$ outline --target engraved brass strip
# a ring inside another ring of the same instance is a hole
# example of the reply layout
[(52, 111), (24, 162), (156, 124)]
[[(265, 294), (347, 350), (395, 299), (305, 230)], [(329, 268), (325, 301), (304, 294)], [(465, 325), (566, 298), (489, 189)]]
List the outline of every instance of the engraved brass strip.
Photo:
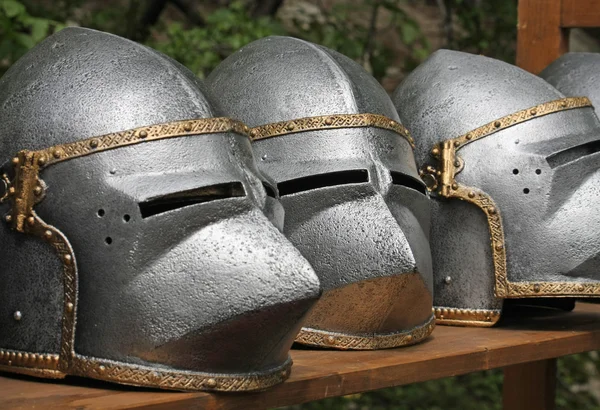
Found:
[(355, 335), (327, 331), (309, 328), (302, 328), (295, 340), (298, 343), (314, 346), (333, 348), (343, 350), (370, 350), (391, 348), (415, 344), (427, 338), (432, 332), (435, 326), (435, 319), (433, 314), (428, 321), (422, 325), (407, 331), (387, 334), (375, 334), (371, 336)]
[(66, 236), (55, 227), (45, 223), (34, 211), (34, 206), (44, 198), (45, 186), (39, 175), (44, 168), (59, 162), (120, 147), (168, 138), (230, 132), (246, 135), (249, 130), (243, 123), (225, 118), (209, 118), (168, 123), (139, 128), (52, 147), (38, 151), (21, 151), (12, 161), (15, 171), (14, 180), (7, 183), (10, 188), (7, 198), (12, 204), (9, 214), (4, 217), (13, 230), (38, 237), (48, 242), (55, 250), (63, 265), (63, 281), (64, 291), (60, 354), (39, 354), (0, 349), (0, 370), (48, 378), (61, 378), (68, 374), (76, 375), (134, 385), (181, 390), (247, 391), (264, 389), (281, 382), (290, 376), (291, 358), (280, 367), (263, 374), (241, 375), (223, 375), (173, 370), (158, 370), (147, 367), (92, 358), (77, 355), (74, 350), (74, 343), (78, 294), (78, 273), (74, 252)]
[(592, 283), (551, 282), (543, 283), (523, 283), (509, 282), (507, 275), (505, 241), (500, 210), (489, 195), (479, 189), (462, 185), (456, 181), (456, 176), (465, 166), (464, 161), (455, 154), (459, 149), (468, 144), (507, 128), (536, 118), (554, 113), (577, 108), (592, 107), (590, 100), (584, 97), (570, 97), (544, 103), (509, 115), (493, 121), (456, 138), (446, 140), (434, 146), (431, 152), (441, 165), (439, 171), (430, 166), (423, 167), (420, 173), (430, 190), (445, 198), (456, 198), (472, 203), (482, 210), (486, 215), (490, 231), (492, 251), (495, 274), (495, 296), (499, 298), (579, 296), (600, 296), (600, 285)]
[(414, 141), (409, 132), (402, 124), (385, 116), (376, 114), (334, 114), (332, 115), (308, 117), (268, 124), (252, 128), (249, 133), (251, 140), (255, 141), (285, 135), (309, 131), (333, 129), (346, 128), (373, 127), (390, 130), (400, 135), (408, 141), (413, 149), (415, 147)]
[(490, 327), (497, 323), (500, 317), (501, 310), (475, 309), (464, 309), (444, 307), (435, 307), (434, 311), (436, 319), (436, 323), (440, 325), (452, 325), (478, 327)]

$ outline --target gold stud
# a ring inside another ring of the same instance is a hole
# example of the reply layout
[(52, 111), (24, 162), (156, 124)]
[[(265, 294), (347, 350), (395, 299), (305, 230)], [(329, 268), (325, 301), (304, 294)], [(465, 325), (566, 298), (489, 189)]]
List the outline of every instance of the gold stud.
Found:
[(72, 256), (69, 254), (65, 255), (64, 256), (64, 262), (68, 265), (72, 263)]
[(12, 220), (12, 216), (10, 215), (6, 215), (5, 218), (6, 222), (10, 223)]
[(58, 364), (59, 360), (59, 355), (53, 355), (52, 357), (52, 361), (56, 364)]
[(326, 340), (327, 343), (333, 345), (335, 342), (336, 341), (334, 337), (332, 336), (328, 336)]
[(47, 229), (44, 233), (44, 237), (48, 240), (52, 238), (53, 234), (52, 231), (48, 230)]
[(106, 371), (106, 367), (104, 365), (100, 365), (98, 368), (99, 373), (104, 373)]
[(472, 136), (469, 132), (468, 135), (467, 133), (465, 137), (466, 139), (467, 140), (471, 140)]
[(28, 225), (32, 226), (35, 225), (35, 218), (33, 216), (29, 216), (27, 219), (27, 221)]
[(40, 196), (42, 194), (43, 190), (41, 186), (36, 186), (34, 189), (34, 193), (36, 196)]
[(211, 388), (215, 388), (217, 385), (217, 381), (213, 378), (209, 378), (206, 382), (207, 387)]
[(458, 140), (453, 142), (455, 143), (453, 144), (456, 148), (457, 147), (461, 144), (460, 143)]
[(243, 128), (245, 133), (248, 133), (249, 131), (249, 127), (246, 125), (245, 124)]
[(564, 108), (567, 106), (567, 102), (566, 101), (562, 101), (561, 103), (561, 107)]
[(92, 139), (89, 143), (90, 147), (93, 149), (97, 148), (99, 143), (97, 139)]
[(10, 354), (10, 358), (11, 360), (15, 360), (16, 356), (16, 353), (15, 352), (11, 352)]
[(476, 194), (475, 193), (474, 191), (470, 191), (468, 194), (469, 199), (470, 198), (474, 198)]
[(457, 190), (458, 189), (458, 185), (457, 183), (453, 183), (451, 187), (452, 187), (453, 190)]
[(20, 361), (21, 361), (23, 357), (22, 353), (18, 353), (17, 355), (17, 359)]
[(69, 302), (68, 302), (66, 306), (67, 313), (68, 312), (70, 313), (73, 312), (74, 307), (73, 303)]
[(52, 356), (48, 354), (48, 355), (45, 356), (45, 360), (47, 363), (51, 363), (52, 361)]
[(57, 149), (53, 151), (53, 154), (54, 158), (59, 159), (62, 155), (62, 154), (61, 150)]
[(41, 156), (38, 160), (38, 165), (43, 166), (46, 164), (46, 158), (43, 156)]
[(432, 149), (432, 154), (435, 156), (439, 155), (439, 148), (436, 147)]
[(332, 125), (333, 123), (333, 121), (331, 117), (329, 117), (325, 120), (325, 124), (328, 125)]
[(486, 321), (491, 321), (491, 317), (490, 316), (486, 316)]
[(394, 127), (396, 124), (396, 122), (394, 121), (390, 121), (389, 124), (390, 127)]
[(456, 167), (460, 167), (461, 164), (459, 160), (455, 160), (454, 165)]
[(584, 291), (584, 289), (585, 289), (583, 284), (581, 284), (578, 286), (578, 290), (581, 291), (579, 292)]
[(534, 108), (530, 110), (530, 114), (531, 116), (535, 116), (537, 114), (537, 110)]
[(282, 370), (281, 373), (281, 377), (284, 378), (284, 379), (288, 377), (288, 371), (286, 370)]
[(493, 215), (494, 213), (495, 215), (496, 211), (495, 207), (491, 207), (488, 209), (488, 213)]
[(497, 251), (501, 251), (503, 248), (503, 244), (499, 243), (495, 245), (496, 252)]
[(293, 123), (288, 123), (286, 127), (288, 131), (290, 131), (294, 130), (295, 126), (295, 124)]
[(411, 342), (413, 338), (414, 337), (410, 334), (406, 336), (406, 340), (407, 342)]
[(14, 195), (16, 191), (14, 187), (10, 187), (9, 189), (9, 193), (10, 195)]
[(18, 157), (14, 157), (13, 159), (12, 157), (12, 164), (14, 165), (18, 165), (19, 163), (20, 162)]
[(24, 354), (23, 355), (23, 361), (26, 362), (29, 360), (29, 355), (30, 354), (26, 353)]
[(191, 131), (192, 127), (193, 126), (189, 123), (186, 123), (184, 126), (184, 130), (187, 132)]
[(501, 126), (501, 122), (499, 121), (495, 121), (494, 124), (495, 127), (498, 128)]
[(148, 135), (148, 134), (146, 130), (141, 130), (139, 133), (139, 137), (142, 138), (142, 139), (147, 137)]
[(538, 293), (538, 291), (539, 293), (541, 289), (539, 284), (535, 284), (533, 287), (534, 292)]

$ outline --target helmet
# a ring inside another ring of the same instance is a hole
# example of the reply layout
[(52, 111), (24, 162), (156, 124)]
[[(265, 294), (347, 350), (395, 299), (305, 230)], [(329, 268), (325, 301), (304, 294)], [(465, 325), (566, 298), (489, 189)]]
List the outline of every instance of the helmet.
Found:
[(402, 121), (415, 136), (417, 162), (433, 196), (431, 241), (434, 267), (435, 311), (438, 323), (462, 325), (489, 326), (498, 321), (505, 298), (590, 297), (600, 295), (600, 274), (598, 258), (600, 247), (600, 213), (593, 208), (600, 198), (597, 187), (600, 182), (600, 155), (590, 155), (583, 147), (596, 143), (600, 136), (600, 125), (587, 98), (567, 98), (543, 80), (512, 65), (490, 58), (454, 51), (442, 50), (437, 52), (406, 78), (396, 91), (393, 98)]
[(53, 35), (22, 57), (0, 80), (0, 145), (2, 172), (0, 211), (6, 223), (0, 223), (0, 370), (53, 378), (75, 375), (134, 385), (171, 389), (236, 391), (263, 389), (286, 379), (291, 365), (288, 351), (305, 315), (319, 297), (319, 282), (311, 266), (273, 224), (282, 222), (282, 210), (266, 181), (256, 170), (245, 125), (222, 116), (192, 74), (155, 51), (119, 37), (87, 29), (70, 28)]
[(415, 343), (424, 339), (433, 330), (431, 260), (428, 241), (429, 221), (429, 202), (424, 185), (419, 179), (412, 150), (413, 140), (400, 123), (391, 100), (379, 84), (355, 62), (338, 53), (302, 40), (286, 37), (269, 37), (251, 43), (222, 62), (207, 79), (207, 86), (221, 97), (221, 101), (228, 113), (248, 124), (260, 170), (275, 180), (285, 211), (284, 233), (314, 267), (321, 281), (324, 295), (309, 315), (296, 341), (303, 344), (344, 349), (371, 349), (392, 347)]
[(600, 53), (576, 52), (570, 52), (565, 54), (556, 60), (540, 73), (540, 76), (556, 88), (562, 93), (568, 96), (580, 95), (587, 96), (595, 106), (596, 114), (600, 116)]

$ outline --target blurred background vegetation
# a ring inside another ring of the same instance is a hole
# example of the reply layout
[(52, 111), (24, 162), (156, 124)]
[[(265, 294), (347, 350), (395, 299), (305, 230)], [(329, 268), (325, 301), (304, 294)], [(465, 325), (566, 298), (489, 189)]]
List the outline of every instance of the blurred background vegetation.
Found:
[[(391, 92), (410, 71), (437, 49), (448, 48), (466, 51), (514, 62), (516, 39), (517, 0), (488, 1), (476, 0), (207, 0), (0, 0), (0, 75), (4, 73), (16, 60), (42, 39), (66, 26), (83, 26), (113, 33), (151, 46), (183, 63), (200, 77), (204, 77), (229, 54), (255, 39), (276, 34), (300, 37), (340, 51), (359, 62)], [(501, 369), (356, 395), (331, 399), (290, 407), (295, 410), (380, 410), (426, 410), (451, 409), (472, 410), (501, 409), (502, 377)], [(600, 360), (596, 352), (559, 359), (557, 409), (600, 409)], [(600, 51), (599, 31), (574, 30), (571, 34), (571, 50)]]

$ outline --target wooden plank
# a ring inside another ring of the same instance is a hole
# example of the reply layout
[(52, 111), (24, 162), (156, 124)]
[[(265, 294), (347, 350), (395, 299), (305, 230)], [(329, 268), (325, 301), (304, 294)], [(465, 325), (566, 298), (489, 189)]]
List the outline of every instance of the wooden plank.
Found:
[(319, 350), (295, 350), (291, 353), (295, 362), (291, 378), (283, 384), (262, 393), (219, 395), (198, 393), (161, 392), (154, 390), (133, 388), (77, 378), (59, 382), (40, 382), (35, 379), (8, 375), (0, 376), (0, 408), (75, 408), (98, 409), (140, 408), (163, 409), (181, 408), (230, 409), (264, 409), (412, 383), (562, 356), (571, 354), (600, 349), (600, 305), (579, 304), (574, 312), (534, 318), (509, 320), (496, 328), (463, 328), (438, 326), (431, 337), (423, 343), (410, 347), (377, 351), (351, 352)]
[(516, 64), (520, 67), (535, 74), (537, 74), (553, 61), (568, 50), (568, 31), (561, 27), (561, 0), (520, 0), (518, 6), (517, 45), (517, 58)]
[(600, 27), (600, 0), (562, 0), (562, 7), (561, 26), (566, 28), (571, 27)]
[(556, 359), (549, 359), (510, 366), (504, 369), (503, 396), (503, 407), (507, 410), (553, 410), (555, 406), (556, 382), (557, 375), (556, 373), (557, 363)]

